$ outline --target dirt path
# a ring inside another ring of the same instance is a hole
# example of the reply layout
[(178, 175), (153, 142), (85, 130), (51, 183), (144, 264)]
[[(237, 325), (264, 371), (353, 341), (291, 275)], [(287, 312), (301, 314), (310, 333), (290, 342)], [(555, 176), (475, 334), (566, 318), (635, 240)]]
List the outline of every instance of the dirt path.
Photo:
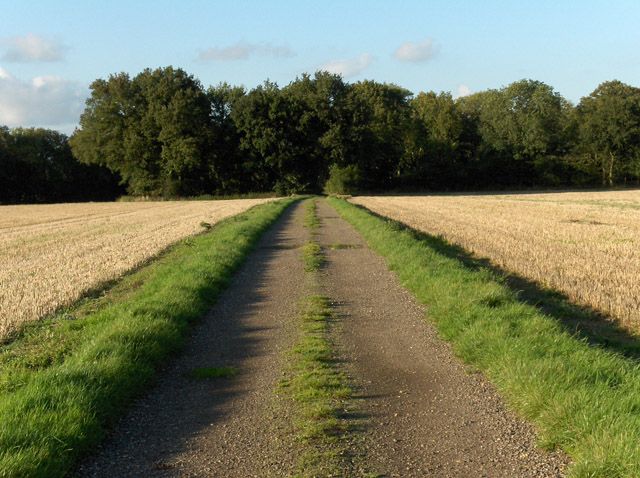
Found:
[(322, 225), (318, 239), (327, 252), (327, 263), (323, 275), (325, 293), (336, 302), (342, 325), (337, 340), (347, 363), (346, 367), (360, 393), (362, 412), (370, 418), (362, 439), (368, 469), (389, 477), (491, 477), (559, 477), (566, 461), (561, 455), (542, 452), (535, 447), (535, 437), (530, 427), (507, 411), (491, 385), (479, 374), (469, 373), (453, 355), (448, 344), (440, 340), (432, 326), (424, 320), (425, 313), (389, 270), (382, 259), (366, 247), (361, 236), (323, 201), (319, 201), (318, 210)]
[[(310, 236), (302, 224), (303, 209), (299, 204), (288, 210), (265, 235), (213, 309), (193, 332), (184, 353), (161, 374), (162, 378), (146, 397), (139, 400), (95, 456), (81, 465), (77, 475), (86, 477), (163, 476), (241, 477), (290, 476), (296, 464), (295, 445), (292, 441), (291, 421), (274, 392), (280, 379), (284, 353), (296, 339), (298, 306), (307, 289), (299, 248)], [(194, 369), (209, 366), (234, 366), (240, 374), (229, 379), (195, 379), (185, 376)]]
[[(300, 299), (314, 289), (303, 269), (299, 247), (311, 237), (303, 225), (304, 207), (299, 204), (290, 209), (266, 235), (207, 317), (194, 329), (185, 352), (162, 373), (162, 378), (121, 422), (96, 455), (80, 466), (78, 476), (131, 476), (276, 477), (291, 476), (295, 471), (301, 444), (295, 442), (290, 403), (274, 394), (282, 374), (286, 352), (297, 340)], [(355, 387), (363, 431), (354, 431), (353, 456), (365, 465), (357, 467), (388, 477), (509, 477), (560, 477), (564, 457), (537, 451), (531, 428), (508, 412), (490, 384), (478, 374), (468, 373), (424, 318), (424, 311), (386, 268), (383, 260), (366, 248), (360, 235), (322, 200), (317, 209), (322, 223), (317, 239), (326, 251), (327, 263), (320, 273), (320, 285), (341, 318), (331, 334), (345, 368)], [(194, 369), (209, 366), (234, 366), (240, 375), (229, 379), (192, 379), (186, 375)]]

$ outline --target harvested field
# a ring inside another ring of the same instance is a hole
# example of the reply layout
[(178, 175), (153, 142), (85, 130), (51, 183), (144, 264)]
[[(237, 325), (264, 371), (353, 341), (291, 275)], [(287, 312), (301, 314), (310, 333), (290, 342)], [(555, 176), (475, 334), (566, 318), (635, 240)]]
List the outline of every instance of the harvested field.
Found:
[(117, 277), (155, 255), (176, 241), (203, 231), (209, 225), (272, 199), (242, 199), (238, 200), (106, 203), (0, 206), (0, 338), (25, 321), (34, 320), (76, 300), (85, 292)]
[(640, 190), (609, 192), (581, 192), (525, 194), (404, 196), (357, 197), (350, 200), (379, 214), (402, 222), (414, 228), (458, 244), (479, 257), (487, 258), (495, 265), (544, 285), (561, 291), (574, 301), (594, 308), (617, 319), (626, 327), (636, 332), (640, 330), (640, 201)]

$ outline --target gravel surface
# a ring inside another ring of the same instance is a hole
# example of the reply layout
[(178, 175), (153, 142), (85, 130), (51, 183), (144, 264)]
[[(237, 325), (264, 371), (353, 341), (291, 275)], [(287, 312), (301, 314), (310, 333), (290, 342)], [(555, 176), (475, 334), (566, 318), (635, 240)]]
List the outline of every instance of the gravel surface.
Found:
[(365, 457), (366, 468), (387, 477), (509, 477), (562, 477), (568, 459), (560, 453), (549, 453), (536, 448), (535, 434), (531, 427), (508, 411), (492, 385), (481, 374), (469, 372), (453, 354), (449, 345), (438, 338), (433, 326), (424, 319), (425, 311), (400, 284), (396, 276), (388, 270), (383, 259), (367, 248), (361, 236), (324, 201), (319, 201), (318, 210), (322, 225), (318, 239), (327, 252), (327, 264), (323, 272), (324, 291), (335, 303), (341, 324), (337, 341), (360, 399), (359, 405), (368, 422), (361, 444), (365, 447), (358, 454)]
[[(302, 226), (304, 210), (299, 203), (285, 212), (283, 216), (262, 238), (256, 251), (250, 255), (216, 305), (193, 331), (184, 353), (162, 372), (159, 381), (117, 426), (95, 456), (80, 465), (76, 475), (84, 477), (169, 476), (247, 477), (289, 476), (296, 466), (296, 450), (290, 418), (274, 392), (281, 377), (284, 354), (296, 340), (299, 303), (308, 290), (298, 247), (310, 237)], [(221, 379), (194, 379), (187, 376), (195, 367), (228, 366), (236, 367), (239, 373), (236, 377)]]
[[(561, 477), (568, 461), (564, 455), (537, 450), (533, 428), (509, 412), (493, 387), (479, 374), (468, 371), (453, 354), (449, 345), (439, 339), (432, 325), (424, 319), (425, 311), (401, 285), (380, 257), (367, 248), (361, 236), (323, 201), (317, 203), (322, 226), (316, 238), (326, 251), (327, 261), (320, 274), (320, 285), (335, 307), (340, 318), (332, 331), (332, 340), (357, 394), (354, 403), (359, 420), (350, 442), (354, 461), (344, 476), (363, 476), (365, 471), (387, 477), (543, 478)], [(184, 352), (163, 371), (158, 382), (117, 425), (97, 453), (78, 466), (77, 477), (117, 477), (126, 476), (278, 477), (294, 475), (301, 445), (295, 441), (289, 402), (275, 394), (288, 351), (297, 340), (300, 299), (314, 290), (303, 270), (299, 247), (309, 239), (309, 233), (302, 225), (305, 207), (297, 203), (267, 232), (210, 313), (194, 329)], [(192, 379), (187, 376), (195, 368), (209, 366), (234, 366), (240, 371), (236, 377), (223, 379)]]

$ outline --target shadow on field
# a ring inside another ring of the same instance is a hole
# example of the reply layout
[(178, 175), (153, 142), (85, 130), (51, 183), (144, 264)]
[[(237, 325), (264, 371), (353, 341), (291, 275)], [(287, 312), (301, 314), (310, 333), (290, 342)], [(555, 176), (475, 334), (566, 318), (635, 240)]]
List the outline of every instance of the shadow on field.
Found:
[(405, 224), (388, 218), (359, 205), (354, 205), (383, 220), (395, 229), (408, 231), (415, 238), (445, 257), (457, 260), (466, 268), (473, 271), (490, 270), (498, 280), (515, 293), (520, 302), (533, 306), (562, 325), (567, 332), (579, 339), (585, 340), (591, 345), (600, 347), (638, 361), (640, 360), (640, 336), (635, 335), (623, 327), (614, 319), (587, 306), (575, 304), (563, 293), (545, 287), (533, 281), (491, 264), (488, 259), (474, 257), (462, 247), (452, 244), (441, 238), (416, 230)]
[[(186, 338), (184, 350), (158, 374), (158, 380), (148, 393), (135, 402), (126, 416), (115, 425), (110, 435), (99, 448), (95, 456), (87, 457), (76, 470), (75, 476), (145, 476), (150, 477), (180, 474), (181, 463), (175, 458), (190, 451), (190, 441), (229, 416), (240, 413), (235, 408), (237, 397), (255, 392), (256, 380), (251, 378), (262, 371), (250, 368), (253, 359), (274, 354), (271, 344), (266, 343), (277, 333), (278, 325), (268, 317), (262, 317), (264, 304), (270, 300), (269, 285), (274, 286), (269, 275), (269, 265), (278, 259), (278, 255), (295, 248), (285, 230), (285, 225), (293, 220), (295, 205), (286, 209), (282, 215), (264, 234), (239, 270), (234, 274), (227, 289), (221, 293), (217, 302), (206, 316), (194, 326)], [(200, 368), (228, 368), (238, 372), (233, 377), (211, 378), (193, 378), (193, 371)]]

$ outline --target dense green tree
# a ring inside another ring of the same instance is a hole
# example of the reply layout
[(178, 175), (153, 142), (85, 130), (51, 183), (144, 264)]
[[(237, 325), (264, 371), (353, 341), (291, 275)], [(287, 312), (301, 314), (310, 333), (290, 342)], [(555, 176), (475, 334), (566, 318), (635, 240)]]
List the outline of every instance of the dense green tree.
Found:
[(201, 175), (210, 133), (210, 102), (199, 81), (182, 70), (168, 67), (154, 70), (146, 69), (132, 80), (124, 73), (110, 76), (108, 80), (96, 80), (91, 86), (91, 95), (86, 104), (86, 108), (80, 119), (80, 129), (76, 131), (70, 140), (75, 155), (83, 162), (90, 164), (101, 164), (120, 174), (132, 194), (171, 195), (197, 194), (206, 190), (208, 178)]
[(344, 118), (344, 127), (346, 131), (344, 158), (357, 167), (357, 172), (362, 181), (361, 189), (381, 190), (394, 186), (396, 180), (400, 175), (400, 162), (404, 152), (404, 137), (409, 117), (409, 100), (411, 92), (396, 85), (379, 83), (372, 81), (364, 81), (353, 84), (349, 91)]
[(549, 86), (539, 81), (523, 80), (513, 83), (499, 90), (490, 90), (466, 97), (459, 101), (459, 107), (468, 125), (475, 125), (479, 139), (476, 155), (478, 159), (476, 165), (483, 183), (496, 185), (511, 186), (530, 186), (539, 182), (538, 165), (544, 170), (554, 158), (567, 152), (569, 141), (567, 135), (571, 105)]
[(108, 80), (97, 79), (91, 85), (91, 95), (86, 101), (85, 109), (80, 118), (80, 129), (75, 131), (70, 140), (72, 149), (76, 157), (86, 164), (99, 164), (119, 173), (123, 180), (127, 184), (137, 176), (136, 171), (140, 168), (137, 161), (128, 160), (126, 143), (129, 136), (128, 125), (139, 120), (139, 115), (133, 103), (133, 93), (129, 76), (123, 72), (115, 75), (111, 75)]
[(304, 189), (301, 173), (296, 166), (295, 147), (296, 139), (290, 126), (290, 122), (297, 112), (294, 112), (294, 105), (287, 101), (276, 84), (268, 81), (253, 89), (237, 101), (232, 112), (232, 118), (241, 137), (240, 146), (248, 161), (248, 171), (251, 175), (252, 183), (259, 189), (268, 190), (274, 187), (280, 193), (288, 193)]
[(314, 169), (309, 173), (315, 175), (316, 180), (312, 181), (313, 189), (317, 191), (322, 189), (324, 183), (327, 178), (330, 165), (335, 164), (342, 164), (348, 161), (348, 134), (345, 125), (345, 118), (348, 114), (346, 109), (349, 87), (340, 76), (326, 72), (320, 71), (312, 77), (306, 74), (292, 82), (284, 89), (285, 94), (303, 103), (306, 111), (299, 119), (299, 128), (304, 131), (307, 142), (305, 149), (309, 159), (309, 167)]
[(210, 177), (215, 188), (212, 192), (218, 194), (238, 193), (244, 191), (258, 190), (248, 174), (250, 167), (243, 159), (240, 149), (240, 135), (231, 116), (237, 101), (245, 95), (245, 88), (232, 86), (226, 83), (222, 83), (207, 90), (207, 94), (211, 108), (211, 118), (210, 141), (207, 154), (208, 160), (204, 166), (206, 170), (205, 174)]
[(333, 148), (340, 149), (330, 131), (335, 122), (335, 103), (343, 85), (339, 78), (325, 73), (318, 73), (312, 78), (306, 75), (281, 89), (274, 83), (267, 82), (250, 91), (236, 103), (232, 116), (241, 138), (240, 143), (258, 183), (265, 187), (269, 187), (280, 193), (287, 193), (320, 190), (328, 168), (327, 159), (339, 154), (332, 152)]
[(56, 131), (38, 128), (17, 128), (11, 131), (6, 128), (0, 128), (0, 202), (7, 203), (40, 202), (63, 202), (89, 200), (108, 200), (113, 199), (122, 192), (118, 186), (118, 178), (104, 168), (97, 166), (88, 166), (78, 163), (72, 155), (66, 136)]
[(464, 179), (459, 177), (461, 170), (459, 163), (462, 158), (460, 148), (464, 124), (463, 119), (450, 93), (439, 93), (429, 92), (419, 94), (410, 101), (410, 120), (406, 125), (404, 154), (400, 168), (404, 184), (415, 187), (444, 189), (460, 187)]
[(77, 130), (68, 144), (66, 137), (44, 130), (0, 130), (0, 201), (46, 201), (72, 197), (92, 197), (90, 192), (69, 185), (83, 177), (86, 184), (103, 177), (105, 185), (93, 189), (113, 192), (113, 176), (99, 166), (104, 166), (117, 173), (131, 195), (191, 196), (201, 194), (226, 194), (273, 190), (279, 193), (331, 191), (379, 191), (397, 188), (446, 190), (601, 184), (612, 185), (640, 180), (640, 89), (615, 81), (603, 83), (575, 108), (546, 83), (523, 79), (500, 89), (489, 90), (454, 100), (450, 93), (425, 92), (415, 96), (397, 85), (366, 81), (348, 84), (339, 76), (326, 72), (306, 73), (282, 88), (268, 81), (249, 91), (223, 83), (205, 90), (198, 80), (182, 70), (169, 67), (144, 71), (132, 78), (123, 72), (94, 82)]
[(601, 84), (588, 96), (583, 98), (578, 105), (576, 119), (578, 124), (579, 136), (578, 150), (586, 156), (585, 166), (600, 173), (602, 184), (608, 186), (640, 178), (640, 89), (617, 81), (609, 81)]

